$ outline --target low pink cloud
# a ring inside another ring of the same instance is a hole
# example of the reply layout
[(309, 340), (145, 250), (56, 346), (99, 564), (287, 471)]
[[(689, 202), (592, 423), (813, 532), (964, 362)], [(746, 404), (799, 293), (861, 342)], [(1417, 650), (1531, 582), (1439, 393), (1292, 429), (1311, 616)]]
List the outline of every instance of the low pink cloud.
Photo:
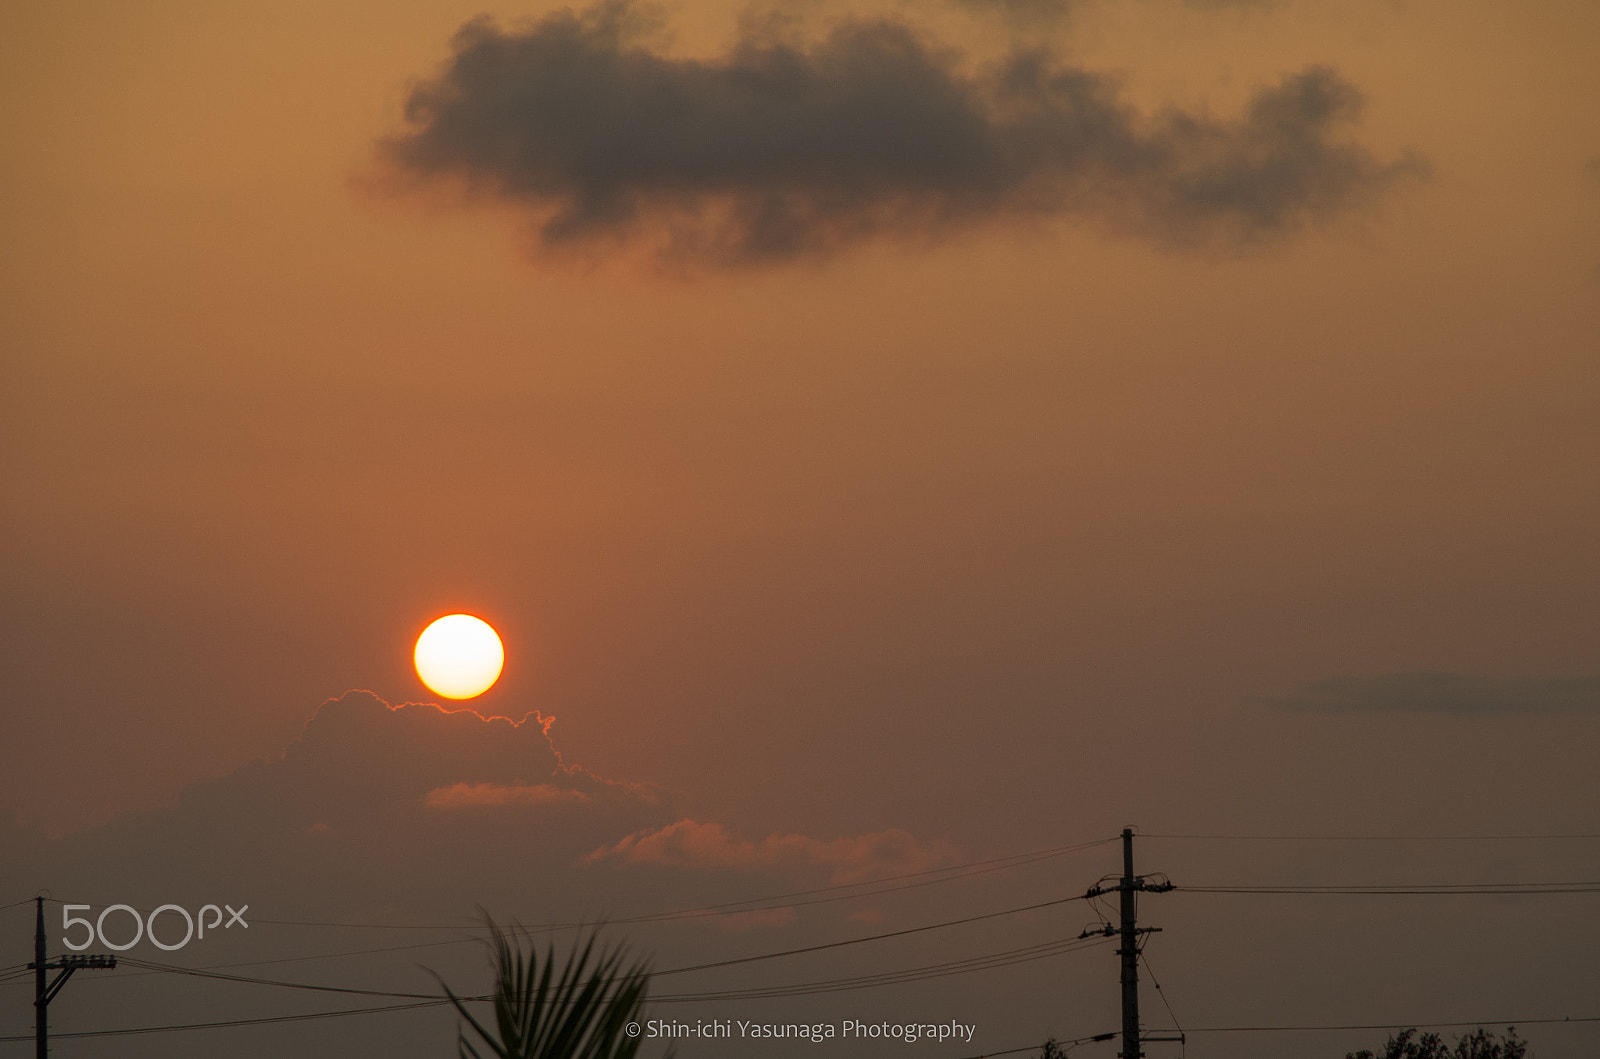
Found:
[(720, 824), (684, 819), (659, 829), (638, 831), (590, 854), (588, 860), (614, 859), (635, 863), (650, 863), (686, 867), (727, 868), (749, 870), (789, 870), (822, 867), (829, 870), (832, 883), (845, 884), (924, 870), (944, 860), (943, 853), (923, 846), (906, 831), (895, 829), (847, 838), (824, 840), (798, 834), (775, 832), (758, 841), (733, 838)]
[(589, 796), (580, 790), (547, 784), (528, 785), (522, 784), (469, 783), (462, 782), (428, 791), (424, 802), (428, 808), (452, 810), (483, 807), (534, 806), (577, 803), (587, 801)]

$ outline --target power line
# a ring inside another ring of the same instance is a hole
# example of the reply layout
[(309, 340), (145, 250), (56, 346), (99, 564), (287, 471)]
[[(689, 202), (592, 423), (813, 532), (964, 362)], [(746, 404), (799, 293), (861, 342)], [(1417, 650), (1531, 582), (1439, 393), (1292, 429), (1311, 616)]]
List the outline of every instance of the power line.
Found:
[(827, 950), (975, 922), (983, 921), (1073, 902), (1087, 900), (1083, 894), (999, 911), (835, 942), (677, 968), (652, 973), (652, 977), (657, 977), (743, 964), (762, 960)]
[[(650, 972), (653, 978), (695, 972), (850, 946), (999, 918), (1085, 900), (1085, 895), (1077, 895), (1017, 907), (871, 935), (814, 945)], [(196, 968), (182, 970), (213, 977), (241, 977), (216, 974)], [(146, 965), (144, 961), (129, 961)]]
[[(352, 1009), (206, 1022), (61, 1033), (54, 1034), (53, 1038), (81, 1038), (136, 1035), (154, 1033), (260, 1025), (409, 1010), (446, 1005), (450, 1000), (441, 998), (426, 1001)], [(30, 1036), (0, 1036), (0, 1043), (32, 1040)]]
[[(1022, 858), (1029, 858), (1021, 863), (1028, 863), (1103, 845), (1116, 840), (1106, 839), (1043, 850), (1037, 850), (965, 865), (908, 874), (890, 878), (913, 878), (941, 871), (948, 872), (964, 868), (994, 865), (998, 867), (985, 867), (983, 872), (972, 872), (966, 875), (931, 880), (913, 885), (927, 885), (999, 870), (1013, 866)], [(464, 944), (483, 940), (475, 937), (355, 950), (327, 954), (321, 954), (256, 961), (244, 961), (205, 968), (191, 968), (186, 970), (217, 970), (355, 956)], [(938, 924), (897, 932), (822, 946), (824, 948), (870, 940), (876, 937), (891, 937), (903, 933), (912, 933), (936, 928), (943, 925), (951, 925), (1020, 912), (1083, 898), (1073, 897), (1012, 910), (987, 914), (977, 917), (951, 921), (947, 924)], [(736, 904), (753, 904), (760, 901), (776, 900), (784, 896), (796, 896), (806, 893), (817, 893), (844, 888), (840, 887), (827, 887), (808, 891), (797, 891), (790, 895), (778, 895), (773, 897), (753, 899), (742, 902), (735, 902), (722, 906), (704, 906), (710, 908), (722, 907), (729, 908)], [(542, 927), (537, 928), (521, 927), (516, 931), (525, 935), (541, 933), (550, 928)], [(684, 971), (703, 969), (696, 966), (655, 973), (660, 974), (680, 973)], [(611, 924), (635, 922), (648, 917), (635, 917), (631, 919), (606, 921)], [(657, 914), (654, 918), (682, 917), (683, 912)], [(319, 923), (297, 923), (293, 925), (341, 926), (347, 924)], [(277, 921), (256, 919), (256, 923), (286, 923), (291, 921)], [(417, 927), (416, 929), (469, 929), (464, 927), (445, 928)], [(745, 958), (734, 962), (747, 962), (753, 959), (763, 959), (767, 956)], [(857, 894), (848, 896), (864, 896), (887, 891), (872, 891), (867, 894)], [(596, 924), (563, 924), (559, 926), (583, 926)], [(791, 952), (812, 951), (809, 949), (798, 949)], [(706, 968), (718, 966), (722, 964), (707, 964)], [(846, 884), (846, 886), (860, 886), (869, 884)], [(139, 975), (124, 975), (119, 978), (135, 977)], [(143, 963), (142, 961), (128, 960), (129, 963)], [(897, 890), (909, 887), (895, 887), (890, 889)], [(149, 964), (153, 967), (162, 965)], [(785, 955), (790, 953), (774, 954)]]
[[(794, 891), (723, 903), (655, 913), (647, 913), (606, 920), (617, 925), (734, 914), (740, 911), (755, 911), (776, 905), (806, 905), (853, 899), (948, 882), (1004, 870), (1087, 850), (1116, 841), (1110, 838), (1023, 852), (1002, 857), (890, 876), (874, 880)], [(415, 929), (420, 930), (465, 929), (461, 926), (438, 926), (414, 924), (344, 923), (316, 921), (256, 919), (262, 924), (370, 929)], [(535, 928), (541, 931), (583, 928), (594, 924), (583, 922), (552, 924)], [(917, 879), (922, 881), (895, 886), (878, 885), (908, 879)], [(807, 901), (796, 901), (791, 899), (821, 894), (836, 894)]]
[[(469, 937), (382, 947), (261, 960), (209, 965), (193, 969), (202, 970), (217, 970), (303, 962), (422, 949), (473, 943), (482, 943), (486, 939), (479, 937)], [(103, 979), (107, 981), (118, 980), (161, 972), (147, 971), (126, 975), (121, 975), (116, 979)]]
[[(660, 912), (649, 912), (606, 920), (611, 926), (706, 917), (767, 909), (776, 905), (809, 905), (874, 896), (975, 877), (1065, 856), (1112, 843), (1116, 838), (1098, 838), (1069, 845), (1035, 849), (917, 872), (905, 872), (859, 883), (842, 883), (726, 902)], [(323, 926), (342, 929), (413, 929), (417, 931), (440, 931), (462, 929), (483, 929), (482, 925), (411, 923), (338, 923), (326, 920), (270, 920), (254, 917), (253, 923), (276, 926)], [(538, 926), (539, 931), (558, 929), (581, 929), (595, 924), (579, 921), (575, 923), (554, 923)], [(814, 894), (836, 894), (811, 901), (791, 901), (796, 897), (808, 897)], [(882, 886), (902, 880), (921, 880), (897, 886)], [(384, 948), (351, 953), (388, 952)], [(460, 940), (429, 944), (461, 944)], [(46, 897), (46, 901), (62, 902), (55, 897)]]
[(1410, 1028), (1427, 1029), (1506, 1025), (1510, 1026), (1594, 1023), (1600, 1022), (1600, 1015), (1593, 1016), (1523, 1019), (1480, 1019), (1446, 1022), (1400, 1022), (1380, 1024), (1242, 1026), (1217, 1026), (1195, 1027), (1187, 1031), (1191, 1033), (1267, 1032), (1298, 1032), (1360, 1030), (1390, 1030)]
[[(992, 1059), (992, 1057), (1011, 1055), (1027, 1052), (1041, 1051), (1044, 1045), (1041, 1043), (998, 1051), (989, 1052), (978, 1055), (962, 1057), (960, 1059)], [(1064, 1048), (1071, 1048), (1083, 1044), (1108, 1039), (1103, 1035), (1094, 1035), (1063, 1041), (1055, 1041), (1058, 1045)]]
[[(963, 973), (949, 968), (983, 965), (990, 960), (1000, 960), (997, 965), (1056, 954), (1050, 942), (1040, 946), (903, 972), (757, 990), (725, 991), (719, 994), (681, 994), (657, 998), (662, 1002), (690, 1002), (708, 999), (733, 999), (806, 994), (795, 990), (824, 991), (857, 987), (873, 982), (914, 981), (922, 970), (937, 973)], [(1254, 887), (1183, 887), (1198, 892), (1221, 893), (1365, 894), (1431, 894), (1589, 892), (1600, 888), (1600, 884), (1515, 883), (1511, 884), (1441, 884), (1430, 887)], [(653, 972), (656, 977), (708, 970), (854, 945), (1001, 917), (1086, 899), (1092, 893), (830, 943), (785, 950)], [(275, 981), (130, 960), (149, 968), (218, 979), (350, 994), (417, 999), (430, 999), (418, 994)], [(1552, 888), (1582, 886), (1582, 890)]]
[(650, 998), (653, 1003), (682, 1003), (793, 997), (913, 982), (1011, 966), (1106, 944), (1105, 939), (1068, 938), (968, 959), (851, 978), (753, 989), (677, 995), (669, 994)]
[[(650, 998), (651, 1003), (678, 1003), (788, 997), (923, 980), (1017, 964), (1105, 943), (1100, 939), (1062, 939), (1052, 942), (963, 960), (850, 979), (834, 979), (766, 989), (670, 995)], [(202, 973), (198, 976), (258, 984), (285, 986), (304, 989), (412, 999), (410, 1003), (279, 1016), (56, 1034), (60, 1037), (102, 1037), (245, 1026), (411, 1010), (447, 1004), (447, 999), (421, 995), (314, 985)], [(163, 971), (196, 974), (193, 970), (139, 961), (128, 961)], [(1032, 1046), (987, 1054), (997, 1056), (1032, 1050)], [(470, 1002), (486, 1002), (493, 999), (491, 995), (462, 998)], [(0, 1042), (21, 1041), (27, 1037), (0, 1037)], [(1066, 1044), (1083, 1043), (1093, 1038), (1083, 1038)]]
[(1184, 1031), (1165, 993), (1141, 947), (1138, 956), (1151, 980), (1169, 1015), (1173, 1022), (1175, 1030), (1181, 1035)]
[(1491, 841), (1600, 840), (1600, 833), (1499, 834), (1415, 835), (1325, 835), (1166, 833), (1139, 832), (1140, 838), (1189, 840), (1355, 842)]
[[(845, 947), (993, 919), (1085, 900), (1083, 894), (1007, 909), (828, 943), (770, 952), (651, 972), (653, 978), (695, 972)], [(144, 961), (129, 960), (125, 962), (164, 969), (221, 978), (244, 977), (215, 974), (200, 968), (182, 968), (151, 964)]]
[[(56, 1038), (83, 1038), (119, 1036), (284, 1023), (329, 1018), (414, 1010), (448, 1004), (448, 1000), (438, 999), (426, 1001), (331, 1011), (196, 1023), (73, 1032), (56, 1034)], [(1578, 1017), (1500, 1020), (1477, 1019), (1454, 1022), (1273, 1026), (1216, 1026), (1190, 1028), (1189, 1033), (1269, 1032), (1305, 1032), (1351, 1030), (1390, 1030), (1414, 1027), (1424, 1029), (1506, 1025), (1546, 1025), (1568, 1023), (1576, 1024), (1600, 1022), (1600, 1015)], [(969, 1056), (962, 1059), (987, 1059), (1037, 1050), (1040, 1044)], [(0, 1036), (0, 1044), (30, 1040), (29, 1036)], [(1097, 1037), (1083, 1037), (1061, 1044), (1076, 1045), (1093, 1041)]]
[[(1565, 883), (1442, 884), (1411, 885), (1405, 884), (1352, 885), (1348, 886), (1228, 886), (1179, 886), (1178, 891), (1213, 894), (1310, 895), (1325, 894), (1434, 896), (1439, 895), (1556, 894), (1600, 892), (1600, 883), (1580, 881)], [(473, 937), (280, 958), (215, 965), (219, 969), (292, 963), (458, 945), (482, 940)], [(529, 934), (552, 928), (525, 928)], [(608, 921), (612, 923), (635, 922), (642, 916), (631, 920)], [(660, 919), (678, 913), (662, 913)], [(307, 925), (341, 926), (332, 923)], [(417, 928), (422, 929), (469, 929), (460, 928)], [(563, 927), (579, 925), (563, 923)]]
[(743, 910), (759, 910), (776, 902), (788, 905), (809, 905), (883, 894), (974, 877), (1086, 850), (1110, 843), (1116, 839), (1103, 839), (946, 868), (885, 878), (872, 883), (890, 882), (897, 879), (914, 878), (937, 873), (961, 872), (917, 882), (806, 901), (793, 901), (787, 899), (812, 894), (828, 893), (835, 890), (872, 885), (868, 883), (848, 884), (713, 906), (681, 913), (673, 913), (636, 919), (656, 919), (681, 918), (706, 914), (734, 914), (729, 911), (742, 906), (755, 906)]
[[(681, 1003), (796, 996), (915, 981), (1024, 963), (1103, 943), (1103, 939), (1064, 938), (1020, 948), (952, 961), (860, 976), (755, 988), (662, 995), (649, 998), (655, 1003)], [(297, 982), (225, 974), (146, 961), (129, 959), (123, 962), (150, 969), (154, 973), (169, 973), (239, 983), (395, 999), (436, 999), (436, 995)], [(464, 999), (479, 1001), (493, 999), (488, 996), (472, 996)]]
[(149, 961), (125, 958), (122, 962), (147, 969), (154, 973), (163, 973), (245, 984), (272, 986), (310, 991), (369, 996), (396, 999), (437, 999), (436, 994), (426, 994), (337, 986), (269, 979), (227, 974), (195, 968), (188, 968)]
[[(1081, 900), (1081, 895), (1009, 909), (835, 942), (653, 972), (652, 977), (694, 972), (843, 947), (992, 919)], [(197, 968), (187, 968), (128, 958), (127, 963), (157, 972), (180, 974), (195, 977), (341, 994), (431, 1001), (431, 995), (292, 982), (228, 974)], [(1020, 962), (1056, 954), (1052, 952), (1036, 952), (1037, 946), (974, 959), (979, 963), (1001, 957), (1020, 957), (1010, 962)], [(714, 994), (679, 994), (661, 1002), (687, 1002), (698, 999), (718, 999)], [(792, 988), (818, 992), (831, 991), (832, 982), (825, 981)], [(915, 974), (920, 970), (961, 973), (947, 970), (951, 965), (934, 965), (928, 968), (886, 974)], [(772, 996), (788, 995), (782, 992), (772, 992)], [(928, 974), (927, 977), (939, 977), (943, 974)], [(1071, 947), (1063, 947), (1060, 951), (1071, 951)], [(993, 966), (1005, 966), (1004, 960)], [(919, 980), (913, 976), (906, 981)]]
[[(814, 993), (907, 982), (1015, 964), (1074, 950), (1079, 939), (1046, 943), (962, 960), (850, 978), (825, 980), (759, 989), (663, 995), (652, 1002), (672, 1003), (810, 995)], [(251, 983), (365, 995), (400, 997), (413, 1002), (325, 1012), (114, 1030), (88, 1031), (60, 1036), (89, 1037), (256, 1025), (409, 1010), (441, 1005), (447, 1001), (430, 996), (247, 978), (135, 961), (158, 970)], [(815, 946), (766, 953), (738, 959), (672, 969), (658, 974), (682, 973), (840, 947), (995, 918), (1084, 899), (1073, 897)], [(1281, 1032), (1401, 1028), (1402, 1023), (1299, 1026), (1200, 1026), (1187, 1032)], [(1469, 1025), (1583, 1023), (1600, 1021), (1600, 1016), (1559, 1019), (1480, 1020), (1438, 1023), (1415, 1023), (1422, 1028), (1438, 1028)], [(1030, 1051), (1034, 1046), (984, 1054), (994, 1056)], [(4, 1042), (27, 1038), (0, 1038)]]
[(1335, 895), (1359, 896), (1366, 895), (1429, 896), (1581, 894), (1600, 892), (1600, 882), (1581, 881), (1577, 882), (1550, 882), (1467, 884), (1396, 884), (1217, 886), (1201, 886), (1185, 885), (1176, 888), (1181, 892), (1220, 894), (1274, 895), (1301, 895), (1312, 896)]
[[(1080, 939), (1054, 941), (965, 959), (869, 975), (742, 990), (673, 994), (652, 998), (652, 1002), (673, 1003), (794, 996), (915, 981), (1005, 966), (1074, 951)], [(1113, 839), (1036, 851), (861, 883), (833, 886), (613, 921), (623, 923), (728, 913), (730, 909), (751, 910), (762, 903), (809, 895), (838, 894), (802, 904), (867, 896), (970, 877), (1105, 844)], [(447, 1000), (429, 995), (279, 981), (216, 973), (204, 968), (185, 968), (129, 959), (153, 973), (176, 973), (245, 983), (408, 1000), (413, 1002), (336, 1011), (113, 1030), (86, 1031), (58, 1036), (89, 1037), (242, 1026), (411, 1010), (445, 1004)], [(1211, 894), (1384, 895), (1560, 894), (1600, 892), (1600, 882), (1567, 882), (1239, 886), (1183, 886), (1178, 889)], [(850, 939), (653, 972), (653, 977), (696, 972), (839, 948), (1018, 914), (1086, 899), (1091, 893)], [(1156, 835), (1144, 837), (1410, 841), (1515, 838), (1587, 838), (1591, 836), (1234, 836)], [(1401, 1028), (1401, 1024), (1326, 1026), (1217, 1026), (1196, 1028), (1188, 1032), (1275, 1032)], [(458, 944), (481, 939), (462, 939), (254, 962), (258, 964), (288, 962)], [(1426, 1027), (1600, 1021), (1597, 1016), (1572, 1019), (1537, 1019), (1413, 1024)], [(305, 923), (331, 927), (363, 926), (406, 927), (410, 929), (461, 929), (392, 924)], [(906, 885), (868, 889), (881, 883), (909, 879), (921, 879)], [(997, 1056), (1033, 1050), (1031, 1046), (984, 1055)], [(16, 1041), (26, 1037), (3, 1037), (0, 1041)], [(293, 921), (256, 921), (287, 924)]]

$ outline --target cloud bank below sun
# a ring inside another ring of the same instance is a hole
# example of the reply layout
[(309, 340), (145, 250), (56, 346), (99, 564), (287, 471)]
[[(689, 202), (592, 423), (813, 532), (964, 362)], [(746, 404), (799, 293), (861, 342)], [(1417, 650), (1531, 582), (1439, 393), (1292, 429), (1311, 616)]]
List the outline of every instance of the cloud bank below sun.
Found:
[[(721, 825), (683, 818), (679, 795), (650, 784), (614, 781), (563, 761), (550, 735), (551, 720), (534, 713), (521, 722), (422, 703), (392, 706), (369, 692), (353, 691), (324, 703), (277, 760), (260, 760), (186, 788), (175, 807), (127, 814), (100, 828), (54, 841), (10, 827), (14, 856), (0, 870), (0, 880), (14, 890), (45, 881), (61, 893), (98, 893), (101, 865), (118, 863), (117, 898), (148, 905), (226, 890), (252, 901), (261, 915), (316, 918), (469, 915), (474, 902), (515, 913), (567, 906), (577, 915), (695, 903), (698, 895), (755, 875), (800, 884), (864, 880), (932, 866), (941, 856), (903, 830), (829, 839), (777, 832), (759, 841), (742, 840)], [(794, 914), (772, 913), (714, 924), (722, 927), (784, 926)]]
[(1233, 119), (1172, 108), (1145, 114), (1123, 101), (1113, 78), (1064, 61), (1044, 47), (1018, 48), (994, 64), (976, 64), (908, 22), (884, 18), (843, 21), (817, 38), (749, 22), (726, 52), (709, 58), (675, 57), (653, 42), (632, 5), (609, 2), (579, 13), (567, 9), (513, 30), (481, 17), (460, 27), (442, 70), (412, 88), (404, 108), (405, 128), (378, 145), (392, 191), (444, 185), (525, 210), (535, 228), (534, 252), (602, 255), (644, 246), (664, 263), (703, 268), (731, 268), (829, 256), (872, 240), (935, 241), (980, 224), (1072, 216), (1171, 246), (1243, 246), (1369, 207), (1399, 182), (1426, 173), (1426, 163), (1412, 155), (1385, 161), (1341, 134), (1362, 112), (1363, 93), (1333, 69), (1314, 65), (1258, 89)]

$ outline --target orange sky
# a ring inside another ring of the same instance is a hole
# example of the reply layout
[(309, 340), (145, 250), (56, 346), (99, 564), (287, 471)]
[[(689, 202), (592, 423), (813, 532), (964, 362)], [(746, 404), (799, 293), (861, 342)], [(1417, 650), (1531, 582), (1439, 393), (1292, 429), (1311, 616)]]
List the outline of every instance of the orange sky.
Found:
[[(507, 644), (506, 672), (484, 711), (554, 715), (562, 755), (613, 780), (661, 785), (685, 799), (684, 813), (752, 838), (782, 831), (836, 842), (895, 829), (979, 857), (1121, 828), (1357, 832), (1596, 831), (1600, 814), (1590, 774), (1600, 732), (1600, 491), (1596, 491), (1600, 376), (1600, 9), (1589, 3), (1242, 3), (1082, 0), (1058, 23), (1025, 25), (957, 4), (790, 5), (802, 42), (849, 18), (886, 17), (962, 51), (965, 72), (1022, 45), (1099, 74), (1150, 127), (1174, 113), (1227, 126), (1267, 84), (1320, 65), (1361, 91), (1365, 110), (1335, 136), (1386, 164), (1410, 152), (1427, 163), (1364, 201), (1247, 245), (1164, 240), (1110, 208), (979, 213), (952, 227), (888, 231), (799, 260), (661, 271), (628, 231), (566, 255), (541, 251), (523, 202), (486, 192), (465, 203), (448, 188), (398, 188), (377, 152), (418, 80), (439, 77), (455, 32), (481, 4), (8, 4), (0, 14), (0, 423), (0, 636), (9, 687), (0, 756), (0, 810), (54, 835), (174, 801), (186, 786), (280, 754), (324, 699), (364, 687), (395, 703), (426, 697), (409, 666), (412, 640), (433, 617), (463, 609), (492, 620)], [(742, 7), (688, 0), (647, 45), (672, 60), (723, 61)], [(1483, 697), (1462, 709), (1408, 700), (1401, 674), (1448, 673)], [(1333, 677), (1358, 682), (1336, 709), (1297, 710)], [(513, 33), (555, 9), (499, 6), (489, 9)]]

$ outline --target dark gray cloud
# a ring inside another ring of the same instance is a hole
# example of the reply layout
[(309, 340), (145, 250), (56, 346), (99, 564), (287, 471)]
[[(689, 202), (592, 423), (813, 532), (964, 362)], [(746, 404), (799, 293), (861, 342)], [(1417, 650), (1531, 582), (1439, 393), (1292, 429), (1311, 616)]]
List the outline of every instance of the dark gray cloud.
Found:
[(1600, 677), (1560, 678), (1494, 678), (1442, 672), (1410, 672), (1367, 677), (1335, 677), (1310, 684), (1298, 694), (1275, 703), (1285, 708), (1323, 712), (1396, 711), (1462, 714), (1586, 712), (1600, 711)]
[(400, 182), (462, 181), (472, 192), (530, 208), (536, 218), (538, 249), (599, 251), (634, 242), (650, 243), (663, 258), (696, 265), (733, 266), (823, 255), (878, 237), (930, 240), (985, 221), (1074, 214), (1174, 245), (1244, 243), (1298, 229), (1368, 204), (1398, 180), (1423, 170), (1418, 159), (1384, 162), (1338, 134), (1360, 114), (1362, 94), (1330, 68), (1312, 67), (1259, 90), (1232, 120), (1173, 109), (1143, 115), (1122, 101), (1112, 80), (1033, 49), (979, 70), (907, 25), (885, 20), (847, 22), (809, 44), (750, 31), (723, 55), (707, 60), (664, 55), (634, 31), (631, 8), (613, 3), (581, 14), (565, 11), (513, 31), (481, 18), (461, 27), (442, 73), (413, 87), (405, 107), (406, 129), (380, 145)]

